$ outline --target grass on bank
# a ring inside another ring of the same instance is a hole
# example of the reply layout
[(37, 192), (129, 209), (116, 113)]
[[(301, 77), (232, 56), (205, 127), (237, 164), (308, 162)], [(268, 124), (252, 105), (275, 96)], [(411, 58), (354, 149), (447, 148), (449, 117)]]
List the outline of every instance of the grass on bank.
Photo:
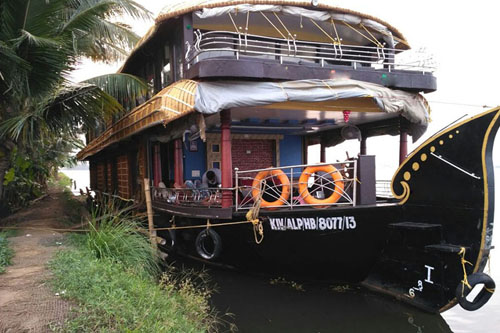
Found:
[(7, 266), (12, 264), (11, 260), (14, 254), (12, 249), (9, 246), (9, 242), (7, 238), (8, 237), (12, 235), (8, 232), (0, 232), (0, 274), (4, 273)]
[(60, 330), (67, 332), (130, 332), (206, 332), (215, 330), (216, 317), (211, 311), (207, 301), (210, 294), (210, 289), (196, 287), (193, 278), (177, 278), (172, 274), (160, 274), (158, 261), (146, 236), (136, 230), (140, 221), (126, 214), (110, 215), (104, 218), (108, 212), (104, 211), (99, 214), (92, 214), (90, 227), (91, 231), (85, 235), (74, 235), (70, 237), (70, 247), (57, 254), (50, 264), (54, 276), (53, 283), (55, 291), (68, 298), (77, 302), (79, 306), (74, 318), (69, 320)]

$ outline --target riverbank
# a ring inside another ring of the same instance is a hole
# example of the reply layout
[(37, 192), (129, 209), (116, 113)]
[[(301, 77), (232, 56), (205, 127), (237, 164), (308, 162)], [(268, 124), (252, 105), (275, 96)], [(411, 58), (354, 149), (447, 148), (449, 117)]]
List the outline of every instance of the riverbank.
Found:
[[(136, 249), (127, 252), (131, 239), (123, 233), (114, 238), (115, 232), (108, 228), (106, 234), (96, 231), (84, 234), (64, 233), (53, 230), (71, 228), (70, 223), (75, 223), (75, 201), (71, 200), (68, 207), (68, 192), (51, 191), (48, 195), (31, 206), (2, 221), (2, 225), (19, 228), (15, 237), (8, 238), (14, 254), (11, 266), (7, 266), (5, 274), (0, 274), (0, 332), (16, 332), (20, 331), (41, 332), (59, 331), (68, 332), (120, 331), (155, 332), (206, 332), (214, 329), (217, 319), (211, 311), (207, 301), (210, 290), (197, 287), (192, 279), (185, 279), (186, 275), (176, 278), (177, 274), (162, 275), (156, 274), (133, 261), (128, 261), (129, 257), (137, 253)], [(149, 246), (149, 240), (138, 233), (134, 233), (138, 246)]]
[(63, 192), (51, 192), (41, 200), (2, 221), (2, 225), (19, 227), (14, 236), (8, 238), (10, 247), (14, 253), (11, 266), (7, 266), (5, 273), (0, 275), (0, 332), (50, 332), (54, 326), (60, 325), (66, 321), (69, 316), (73, 305), (55, 294), (47, 282), (51, 279), (51, 274), (46, 265), (56, 252), (62, 247), (63, 234), (47, 229), (66, 227), (64, 218), (66, 217), (64, 205), (65, 200)]

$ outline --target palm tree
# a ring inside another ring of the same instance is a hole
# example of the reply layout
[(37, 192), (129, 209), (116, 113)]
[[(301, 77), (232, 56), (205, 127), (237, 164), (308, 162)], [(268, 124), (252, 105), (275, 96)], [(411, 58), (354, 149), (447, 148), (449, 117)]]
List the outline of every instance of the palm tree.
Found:
[(14, 146), (31, 146), (47, 138), (68, 137), (77, 139), (75, 129), (82, 128), (94, 128), (108, 116), (122, 110), (121, 100), (132, 100), (146, 94), (147, 88), (144, 82), (130, 75), (116, 74), (101, 77), (85, 82), (76, 83), (69, 80), (69, 74), (78, 65), (78, 60), (85, 57), (98, 61), (113, 61), (123, 58), (138, 39), (128, 25), (116, 21), (117, 17), (129, 16), (133, 19), (151, 19), (150, 12), (133, 0), (0, 0), (0, 200), (3, 194), (3, 179), (9, 164), (9, 156)]

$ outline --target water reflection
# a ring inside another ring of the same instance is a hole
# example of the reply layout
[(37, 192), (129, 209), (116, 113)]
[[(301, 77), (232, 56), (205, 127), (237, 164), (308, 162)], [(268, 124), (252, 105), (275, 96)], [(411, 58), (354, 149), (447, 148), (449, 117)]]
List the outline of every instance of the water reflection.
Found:
[(292, 285), (292, 281), (272, 279), (264, 276), (256, 276), (220, 269), (208, 268), (209, 273), (217, 285), (218, 292), (212, 298), (212, 305), (221, 313), (229, 312), (235, 316), (220, 330), (224, 332), (231, 331), (231, 324), (235, 324), (240, 332), (395, 332), (452, 332), (442, 316), (425, 313), (388, 298), (377, 295), (359, 287), (342, 285), (338, 286), (311, 284)]

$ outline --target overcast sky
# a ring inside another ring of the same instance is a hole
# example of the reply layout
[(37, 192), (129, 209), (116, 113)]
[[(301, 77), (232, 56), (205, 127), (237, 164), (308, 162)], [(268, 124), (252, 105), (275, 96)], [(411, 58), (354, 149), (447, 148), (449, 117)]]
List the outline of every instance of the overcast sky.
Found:
[[(497, 81), (500, 77), (500, 51), (498, 19), (499, 6), (497, 1), (478, 0), (473, 2), (467, 1), (420, 0), (416, 1), (388, 0), (380, 1), (358, 0), (339, 0), (330, 2), (337, 6), (358, 11), (378, 17), (392, 25), (402, 32), (414, 49), (424, 47), (433, 54), (438, 66), (435, 74), (438, 80), (438, 91), (424, 96), (430, 101), (432, 122), (426, 135), (419, 142), (436, 131), (465, 114), (473, 115), (485, 110), (481, 105), (495, 106), (500, 105), (500, 96)], [(394, 164), (397, 164), (397, 138), (393, 138), (390, 149), (387, 149), (386, 143), (376, 139), (368, 139), (368, 152), (379, 155), (379, 145), (385, 144), (384, 150), (393, 152), (380, 167), (394, 170)], [(85, 63), (81, 70), (74, 74), (76, 80), (116, 71), (119, 65), (105, 66)], [(156, 15), (164, 5), (173, 0), (137, 0)], [(139, 34), (143, 35), (154, 22), (130, 22)], [(353, 148), (349, 150), (352, 155), (360, 151)], [(330, 159), (334, 160), (342, 157), (339, 155)], [(352, 148), (357, 145), (351, 142)], [(411, 145), (410, 150), (416, 146)]]

